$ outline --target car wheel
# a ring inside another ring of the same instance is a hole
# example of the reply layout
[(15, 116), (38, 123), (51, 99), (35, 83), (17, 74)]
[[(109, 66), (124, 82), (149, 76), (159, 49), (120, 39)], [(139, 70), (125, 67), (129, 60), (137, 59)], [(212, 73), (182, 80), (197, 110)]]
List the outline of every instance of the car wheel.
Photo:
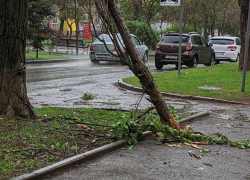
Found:
[(142, 60), (144, 63), (147, 63), (148, 59), (148, 52), (145, 52)]
[(191, 61), (189, 65), (189, 68), (196, 68), (198, 64), (198, 60), (197, 56), (194, 56)]
[(91, 60), (91, 62), (96, 64), (100, 62), (96, 60)]
[(158, 69), (162, 69), (163, 67), (163, 63), (160, 62), (160, 60), (155, 60), (155, 67)]
[(215, 63), (215, 58), (213, 54), (210, 59), (210, 63), (206, 64), (207, 66), (211, 66), (215, 65), (216, 61)]
[(235, 62), (238, 62), (239, 60), (239, 54), (238, 54), (236, 59)]

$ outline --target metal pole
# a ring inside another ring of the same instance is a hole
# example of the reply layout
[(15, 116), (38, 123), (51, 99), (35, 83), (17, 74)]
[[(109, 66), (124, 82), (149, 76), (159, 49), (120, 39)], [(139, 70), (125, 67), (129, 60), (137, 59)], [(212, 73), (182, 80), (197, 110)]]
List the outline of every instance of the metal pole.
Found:
[(181, 5), (180, 20), (179, 35), (179, 53), (178, 57), (179, 55), (178, 64), (178, 75), (180, 75), (181, 71), (181, 57), (182, 41), (182, 31), (183, 15), (183, 8), (184, 4), (183, 1), (185, 0), (180, 0)]
[(242, 83), (241, 92), (244, 92), (245, 90), (245, 82), (246, 76), (247, 66), (248, 56), (249, 42), (249, 38), (250, 22), (250, 1), (249, 3), (248, 18), (247, 25), (246, 40), (245, 46), (244, 59), (243, 72)]

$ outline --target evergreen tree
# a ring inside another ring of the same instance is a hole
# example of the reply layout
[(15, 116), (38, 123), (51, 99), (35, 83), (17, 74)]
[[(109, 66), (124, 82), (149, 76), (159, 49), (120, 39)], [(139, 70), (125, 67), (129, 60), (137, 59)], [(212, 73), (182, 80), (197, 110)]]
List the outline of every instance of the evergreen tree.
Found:
[(38, 51), (43, 49), (42, 41), (44, 41), (46, 37), (46, 36), (43, 35), (48, 35), (51, 31), (49, 26), (49, 22), (45, 25), (44, 26), (43, 21), (45, 18), (48, 19), (53, 16), (53, 12), (51, 10), (52, 4), (47, 0), (30, 0), (28, 8), (28, 31), (27, 38), (30, 42), (31, 40), (32, 47), (36, 49), (37, 55), (36, 53), (36, 58), (38, 58)]

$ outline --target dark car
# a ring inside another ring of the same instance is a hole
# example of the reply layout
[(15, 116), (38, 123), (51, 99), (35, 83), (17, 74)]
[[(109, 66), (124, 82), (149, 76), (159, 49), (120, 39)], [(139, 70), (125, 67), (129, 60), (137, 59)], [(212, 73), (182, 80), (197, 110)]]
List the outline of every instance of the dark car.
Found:
[[(191, 68), (191, 67), (195, 68), (198, 64), (213, 65), (215, 64), (215, 55), (214, 51), (206, 41), (203, 37), (196, 33), (191, 33), (189, 34), (182, 34), (181, 60), (181, 64), (184, 65), (183, 64)], [(155, 61), (155, 65), (157, 69), (162, 69), (164, 64), (165, 65), (170, 64), (174, 64), (178, 67), (179, 43), (179, 33), (168, 33), (163, 36), (162, 36), (161, 40), (156, 46)]]

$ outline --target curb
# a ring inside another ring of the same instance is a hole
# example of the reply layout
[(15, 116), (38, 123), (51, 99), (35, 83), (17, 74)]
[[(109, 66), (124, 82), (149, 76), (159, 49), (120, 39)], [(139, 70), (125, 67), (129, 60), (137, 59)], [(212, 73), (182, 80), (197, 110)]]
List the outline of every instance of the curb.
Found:
[[(223, 103), (233, 104), (244, 105), (249, 105), (249, 104), (241, 102), (231, 101), (219, 99), (206, 97), (197, 96), (183, 95), (176, 94), (172, 93), (169, 93), (161, 92), (162, 95), (171, 97), (184, 98), (194, 100), (200, 100), (212, 102)], [(118, 85), (123, 88), (126, 89), (138, 92), (143, 92), (143, 89), (129, 84), (125, 83), (120, 79), (119, 81), (118, 79)]]
[(155, 55), (155, 51), (149, 51), (148, 57), (149, 56), (150, 57), (154, 57)]
[[(64, 168), (71, 167), (69, 166), (75, 165), (91, 160), (96, 159), (96, 158), (111, 152), (127, 145), (127, 140), (120, 140), (101, 147), (72, 157), (66, 159), (49, 166), (39, 169), (31, 173), (22, 175), (14, 178), (11, 180), (36, 180), (45, 176), (49, 174), (54, 173)], [(179, 121), (176, 122), (180, 123), (180, 124), (197, 118), (205, 116), (209, 116), (209, 112), (204, 112), (189, 117)], [(143, 135), (137, 140), (141, 140), (144, 138), (153, 134), (149, 131), (147, 131), (143, 133)]]
[[(22, 175), (14, 178), (11, 180), (36, 180), (45, 176), (51, 173), (53, 173), (64, 168), (70, 167), (70, 166), (79, 164), (87, 161), (92, 160), (96, 158), (111, 152), (115, 150), (125, 146), (127, 144), (127, 140), (120, 140), (113, 143), (108, 144), (99, 148), (77, 155), (74, 156), (58, 162), (54, 164), (37, 170), (31, 173)], [(146, 131), (148, 132), (144, 132), (143, 135), (137, 140), (140, 140), (152, 134), (150, 131)]]
[(63, 62), (67, 62), (72, 61), (70, 62), (78, 61), (83, 59), (87, 59), (85, 58), (75, 58), (77, 59), (73, 58), (71, 59), (54, 59), (40, 60), (26, 60), (25, 64), (26, 63), (27, 64), (31, 64), (46, 63), (54, 63)]

